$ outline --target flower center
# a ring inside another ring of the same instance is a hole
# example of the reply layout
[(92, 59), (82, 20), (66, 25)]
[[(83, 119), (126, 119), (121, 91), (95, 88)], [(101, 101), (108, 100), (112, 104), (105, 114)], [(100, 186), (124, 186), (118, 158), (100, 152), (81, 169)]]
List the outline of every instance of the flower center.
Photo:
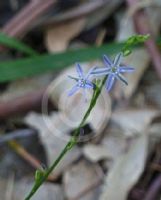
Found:
[(84, 87), (86, 83), (86, 80), (84, 79), (79, 79), (78, 82), (78, 86), (80, 87)]
[(113, 66), (111, 69), (112, 73), (116, 73), (117, 71), (117, 67)]

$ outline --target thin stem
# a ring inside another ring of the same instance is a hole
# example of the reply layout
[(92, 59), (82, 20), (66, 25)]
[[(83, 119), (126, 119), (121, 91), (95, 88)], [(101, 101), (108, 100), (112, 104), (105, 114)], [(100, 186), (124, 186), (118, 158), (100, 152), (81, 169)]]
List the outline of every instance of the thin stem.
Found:
[(93, 96), (91, 100), (90, 104), (83, 118), (78, 127), (79, 128), (76, 128), (73, 135), (70, 140), (66, 145), (57, 158), (51, 166), (51, 167), (47, 169), (39, 179), (35, 181), (35, 183), (32, 189), (28, 195), (25, 199), (26, 200), (30, 200), (31, 198), (36, 192), (43, 183), (47, 179), (49, 175), (56, 167), (63, 158), (67, 152), (71, 150), (77, 143), (79, 137), (80, 131), (80, 130), (84, 125), (93, 108), (94, 107), (101, 92), (102, 88), (106, 81), (107, 77), (107, 75), (102, 81), (99, 88), (97, 85), (96, 88), (93, 94)]
[(53, 171), (60, 161), (69, 150), (70, 143), (71, 141), (67, 143), (67, 144), (60, 154), (54, 162), (52, 166), (47, 170), (46, 171), (41, 178), (41, 179), (38, 180), (40, 181), (35, 182), (35, 184), (32, 189), (31, 191), (25, 199), (26, 200), (30, 200), (31, 198), (36, 192), (43, 183), (44, 181), (45, 183), (45, 181), (51, 172)]

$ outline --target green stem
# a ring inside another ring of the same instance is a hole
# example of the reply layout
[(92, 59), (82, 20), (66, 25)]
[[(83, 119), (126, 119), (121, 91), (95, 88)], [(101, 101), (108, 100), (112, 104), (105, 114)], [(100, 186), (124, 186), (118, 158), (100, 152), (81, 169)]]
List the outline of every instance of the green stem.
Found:
[[(68, 151), (70, 151), (77, 143), (79, 138), (80, 130), (84, 125), (87, 119), (96, 103), (99, 96), (102, 90), (102, 88), (105, 83), (107, 79), (107, 75), (101, 82), (100, 87), (96, 86), (96, 89), (95, 89), (89, 106), (82, 120), (77, 128), (76, 128), (72, 137), (61, 152), (60, 154), (54, 162), (51, 167), (47, 170), (39, 177), (35, 180), (35, 183), (32, 189), (28, 195), (25, 199), (26, 200), (30, 200), (31, 198), (32, 197), (47, 178), (51, 172), (52, 172), (62, 159)], [(122, 50), (122, 51), (124, 54), (124, 56), (127, 56), (130, 52), (131, 54), (131, 47), (135, 45), (143, 42), (147, 40), (149, 36), (147, 35), (135, 35), (131, 37), (130, 37), (125, 44)]]
[(47, 178), (49, 175), (55, 168), (63, 158), (68, 151), (69, 151), (76, 145), (79, 138), (80, 130), (84, 125), (93, 108), (94, 107), (101, 92), (103, 86), (107, 78), (107, 75), (102, 81), (99, 88), (97, 85), (96, 88), (94, 91), (93, 96), (91, 100), (90, 104), (82, 120), (77, 128), (76, 128), (72, 137), (61, 152), (60, 154), (51, 166), (51, 167), (46, 170), (41, 177), (37, 180), (36, 181), (32, 189), (25, 199), (26, 200), (30, 200), (31, 198), (32, 197)]

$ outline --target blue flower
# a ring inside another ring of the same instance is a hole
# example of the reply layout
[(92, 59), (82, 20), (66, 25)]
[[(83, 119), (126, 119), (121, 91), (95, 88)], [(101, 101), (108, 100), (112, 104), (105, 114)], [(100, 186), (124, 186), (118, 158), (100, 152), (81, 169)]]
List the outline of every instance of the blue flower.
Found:
[(89, 70), (89, 71), (85, 76), (82, 69), (80, 65), (81, 64), (76, 64), (76, 70), (78, 74), (78, 77), (74, 77), (70, 76), (68, 77), (76, 81), (76, 83), (73, 87), (68, 93), (69, 96), (73, 95), (75, 93), (80, 89), (84, 89), (83, 90), (85, 96), (85, 89), (93, 89), (95, 86), (89, 79), (90, 76), (92, 71), (93, 71), (93, 68)]
[(134, 68), (125, 66), (123, 64), (122, 66), (120, 65), (122, 60), (123, 55), (124, 54), (121, 53), (117, 54), (113, 62), (105, 55), (103, 56), (103, 60), (105, 65), (106, 66), (102, 68), (98, 68), (94, 70), (91, 74), (95, 75), (96, 76), (108, 75), (108, 77), (105, 85), (108, 92), (109, 91), (110, 91), (115, 82), (116, 79), (121, 81), (125, 84), (128, 85), (128, 83), (125, 78), (122, 74), (123, 73), (129, 72), (133, 72), (134, 70)]

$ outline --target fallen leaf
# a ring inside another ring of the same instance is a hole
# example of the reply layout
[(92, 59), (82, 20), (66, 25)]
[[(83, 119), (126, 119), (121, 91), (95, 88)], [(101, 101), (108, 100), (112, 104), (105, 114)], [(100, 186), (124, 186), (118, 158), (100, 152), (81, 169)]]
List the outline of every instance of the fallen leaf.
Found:
[(87, 159), (88, 158), (90, 161), (95, 162), (96, 162), (100, 160), (109, 158), (109, 156), (107, 150), (104, 146), (100, 145), (87, 144), (83, 149), (83, 152)]
[[(62, 187), (59, 185), (58, 185), (51, 183), (44, 183), (41, 187), (35, 194), (32, 198), (32, 200), (64, 200), (64, 197)], [(13, 200), (20, 200), (24, 199), (24, 198), (28, 193), (31, 189), (32, 185), (33, 187), (33, 183), (32, 181), (27, 179), (22, 179), (24, 180), (17, 181), (14, 186), (13, 196)]]
[(7, 88), (0, 96), (0, 100), (2, 101), (6, 101), (22, 96), (27, 94), (28, 93), (33, 92), (37, 90), (41, 90), (43, 88), (47, 87), (49, 83), (50, 83), (53, 78), (53, 74), (51, 73), (49, 74), (47, 74), (39, 76), (32, 78), (25, 78), (27, 79), (13, 81)]
[(80, 161), (65, 172), (63, 179), (65, 192), (67, 198), (71, 200), (73, 199), (90, 200), (97, 200), (98, 198), (99, 191), (99, 187), (102, 175), (102, 171), (98, 165), (90, 163), (84, 160), (82, 160)]
[(105, 178), (105, 182), (104, 184), (102, 193), (99, 199), (100, 200), (108, 200), (106, 199), (115, 200), (117, 199), (122, 200), (126, 200), (129, 192), (134, 185), (135, 185), (138, 180), (144, 169), (146, 158), (147, 157), (148, 139), (146, 133), (141, 134), (143, 135), (138, 136), (131, 146), (130, 147), (128, 151), (118, 158), (111, 169), (110, 169)]
[[(56, 130), (51, 131), (46, 124), (43, 118), (48, 116), (43, 116), (39, 114), (34, 113), (30, 113), (24, 119), (26, 123), (39, 131), (39, 134), (41, 141), (45, 148), (48, 164), (50, 167), (54, 161), (58, 156), (65, 146), (67, 142), (67, 141), (62, 139), (61, 137), (54, 133)], [(67, 153), (60, 163), (59, 162), (59, 167), (55, 168), (54, 172), (54, 176), (56, 177), (60, 175), (71, 163), (79, 158), (81, 154), (80, 149), (77, 147), (74, 148), (74, 149)]]
[[(127, 88), (125, 85), (118, 84), (114, 94), (117, 99), (121, 98), (122, 96), (126, 98), (130, 98), (136, 89), (142, 76), (149, 65), (150, 59), (149, 55), (145, 48), (137, 48), (135, 51), (134, 49), (132, 54), (124, 58), (124, 63), (135, 68), (135, 72), (127, 75), (127, 77), (129, 84)], [(124, 14), (123, 15), (119, 13), (117, 17), (119, 28), (117, 36), (117, 41), (121, 41), (125, 40), (130, 37), (130, 36), (135, 34), (132, 17), (130, 18)], [(160, 9), (157, 9), (150, 7), (147, 12), (149, 17), (149, 20), (151, 25), (151, 29), (155, 35), (159, 34), (160, 27), (160, 23), (159, 19), (161, 18), (161, 14)]]
[(131, 136), (135, 134), (140, 134), (145, 130), (152, 120), (153, 118), (159, 114), (159, 111), (155, 109), (151, 109), (147, 108), (143, 109), (129, 109), (131, 108), (124, 110), (118, 110), (112, 113), (111, 120), (124, 131), (124, 134), (128, 136)]
[(161, 100), (160, 102), (161, 96), (161, 92), (157, 92), (160, 91), (161, 91), (161, 87), (160, 80), (158, 80), (158, 79), (155, 75), (151, 77), (149, 77), (149, 85), (148, 83), (146, 87), (145, 85), (144, 92), (145, 96), (148, 101), (153, 103), (154, 104), (159, 108), (161, 108)]
[(1, 178), (0, 181), (0, 195), (1, 199), (5, 199), (6, 197), (6, 195), (7, 191), (6, 193), (8, 182), (8, 180), (6, 179)]
[(115, 133), (112, 131), (110, 131), (107, 129), (108, 130), (103, 133), (106, 135), (103, 139), (101, 143), (102, 144), (96, 145), (92, 144), (88, 144), (83, 148), (83, 152), (86, 157), (93, 162), (96, 162), (100, 160), (109, 160), (113, 162), (124, 152), (125, 152), (127, 145), (127, 138), (125, 137), (120, 133), (121, 131), (117, 132), (119, 133)]
[(78, 18), (79, 19), (83, 16), (81, 15), (85, 16), (86, 20), (86, 23), (84, 28), (85, 30), (90, 29), (97, 26), (99, 24), (109, 16), (113, 13), (113, 12), (122, 2), (122, 0), (115, 0), (111, 1), (107, 0), (99, 1), (84, 1), (77, 6), (71, 7), (69, 9), (63, 10), (54, 14), (52, 17), (50, 14), (50, 19), (47, 15), (45, 18), (43, 17), (37, 21), (34, 25), (50, 26), (56, 26), (60, 24), (64, 24), (72, 19)]
[(45, 41), (47, 48), (50, 52), (59, 52), (65, 50), (68, 46), (69, 42), (75, 37), (83, 30), (88, 30), (94, 27), (95, 27), (108, 17), (122, 2), (122, 0), (115, 0), (108, 2), (110, 1), (104, 0), (106, 1), (99, 1), (101, 2), (93, 1), (88, 1), (81, 4), (77, 6), (66, 11), (61, 12), (56, 15), (53, 17), (50, 16), (50, 19), (45, 22), (50, 28), (47, 29), (45, 37)]
[[(9, 186), (10, 182), (11, 184), (11, 180), (10, 178), (6, 179), (1, 178), (0, 181), (0, 198), (3, 199), (21, 200), (25, 198), (25, 197), (31, 189), (34, 183), (28, 178), (24, 178), (20, 180), (16, 181), (13, 182), (12, 185)], [(64, 200), (64, 195), (62, 187), (60, 185), (51, 183), (44, 183), (41, 187), (35, 194), (32, 198), (32, 200)]]
[(72, 38), (73, 38), (79, 34), (82, 30), (84, 26), (86, 21), (84, 17), (83, 18), (71, 20), (71, 21), (61, 24), (56, 25), (58, 26), (50, 27), (46, 32), (45, 41), (48, 51), (53, 52), (59, 52), (63, 51), (67, 48), (68, 44)]
[(157, 123), (152, 125), (149, 127), (149, 133), (150, 137), (151, 137), (157, 140), (157, 142), (159, 138), (160, 140), (161, 134), (161, 123)]

